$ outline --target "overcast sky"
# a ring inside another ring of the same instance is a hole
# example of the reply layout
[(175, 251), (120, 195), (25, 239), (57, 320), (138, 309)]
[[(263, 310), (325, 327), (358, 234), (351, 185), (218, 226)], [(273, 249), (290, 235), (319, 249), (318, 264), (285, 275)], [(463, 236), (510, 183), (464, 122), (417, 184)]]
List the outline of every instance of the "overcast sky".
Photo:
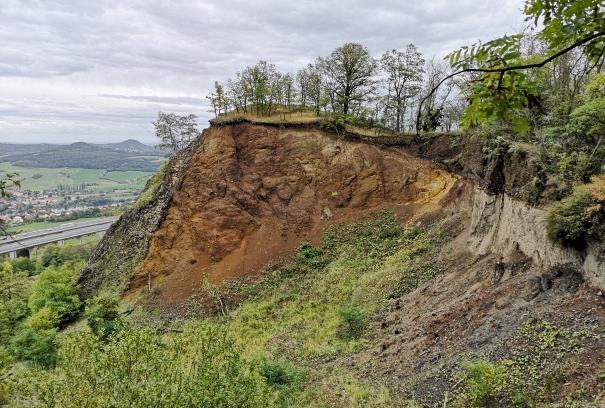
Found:
[(153, 121), (159, 111), (199, 114), (200, 128), (206, 127), (210, 114), (203, 98), (215, 80), (224, 80), (245, 66), (261, 59), (272, 61), (283, 71), (293, 71), (318, 56), (328, 54), (336, 47), (350, 41), (364, 43), (376, 57), (387, 49), (402, 48), (409, 43), (416, 44), (427, 58), (433, 56), (442, 57), (445, 53), (462, 45), (516, 31), (522, 26), (522, 0), (299, 0), (293, 1), (259, 0), (0, 0), (0, 142), (106, 142), (133, 138), (153, 143)]

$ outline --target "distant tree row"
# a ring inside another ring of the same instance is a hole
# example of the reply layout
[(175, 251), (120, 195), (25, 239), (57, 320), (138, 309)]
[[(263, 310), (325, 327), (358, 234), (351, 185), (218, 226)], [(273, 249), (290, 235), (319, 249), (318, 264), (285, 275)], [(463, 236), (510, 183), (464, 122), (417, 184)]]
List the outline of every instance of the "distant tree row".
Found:
[[(218, 116), (230, 111), (266, 116), (301, 108), (314, 111), (316, 115), (326, 112), (349, 115), (366, 120), (372, 125), (384, 127), (397, 132), (411, 129), (413, 125), (413, 109), (422, 95), (447, 74), (446, 66), (431, 62), (427, 63), (415, 45), (409, 44), (402, 50), (389, 50), (377, 59), (372, 57), (367, 47), (356, 43), (347, 43), (333, 51), (329, 56), (317, 58), (295, 74), (279, 72), (274, 64), (264, 61), (245, 68), (223, 84), (215, 82), (213, 91), (207, 96), (213, 113)], [(451, 87), (434, 95), (426, 105), (425, 117), (433, 120), (423, 125), (433, 130), (440, 126), (450, 130), (456, 125), (464, 107), (450, 95)]]

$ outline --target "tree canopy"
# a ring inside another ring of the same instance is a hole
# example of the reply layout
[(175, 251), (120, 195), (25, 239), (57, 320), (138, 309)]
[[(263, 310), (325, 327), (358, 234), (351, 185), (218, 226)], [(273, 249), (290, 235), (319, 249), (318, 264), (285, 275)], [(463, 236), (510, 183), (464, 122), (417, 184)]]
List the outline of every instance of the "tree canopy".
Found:
[(179, 115), (172, 113), (159, 112), (157, 121), (153, 123), (155, 128), (155, 134), (160, 140), (159, 149), (168, 149), (174, 154), (185, 147), (196, 138), (199, 133), (196, 121), (196, 115)]
[[(602, 67), (605, 50), (605, 5), (600, 0), (525, 0), (524, 14), (532, 30), (542, 29), (535, 34), (525, 34), (505, 35), (487, 42), (479, 42), (469, 46), (465, 46), (449, 54), (447, 58), (455, 72), (446, 77), (433, 88), (429, 94), (435, 91), (444, 81), (458, 75), (470, 73), (480, 74), (470, 84), (469, 105), (462, 120), (464, 126), (469, 126), (504, 121), (510, 122), (516, 131), (524, 133), (530, 129), (528, 121), (521, 111), (525, 109), (535, 107), (538, 102), (538, 94), (535, 88), (536, 84), (525, 71), (539, 68), (576, 49), (581, 47), (584, 55), (592, 64), (588, 71)], [(542, 51), (539, 60), (532, 58), (523, 48), (529, 36), (544, 44), (546, 49)], [(417, 126), (419, 127), (421, 110), (419, 108)]]

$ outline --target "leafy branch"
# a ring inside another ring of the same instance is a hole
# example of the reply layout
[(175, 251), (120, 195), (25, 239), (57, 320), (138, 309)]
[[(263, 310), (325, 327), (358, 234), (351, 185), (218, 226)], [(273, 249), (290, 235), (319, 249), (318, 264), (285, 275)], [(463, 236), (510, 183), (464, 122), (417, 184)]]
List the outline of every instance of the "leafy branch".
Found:
[[(419, 103), (416, 121), (416, 133), (419, 135), (422, 110), (424, 104), (439, 88), (446, 81), (456, 76), (466, 73), (486, 73), (484, 74), (496, 73), (500, 73), (499, 86), (501, 85), (505, 72), (517, 71), (542, 67), (556, 59), (566, 54), (574, 49), (589, 43), (598, 38), (605, 36), (605, 31), (600, 31), (579, 40), (546, 58), (540, 62), (527, 64), (514, 65), (490, 68), (465, 68), (448, 75), (439, 81)], [(469, 48), (459, 50), (450, 55), (450, 61), (455, 63), (460, 56), (465, 57), (465, 53)], [(471, 50), (469, 57), (472, 59), (479, 55)]]

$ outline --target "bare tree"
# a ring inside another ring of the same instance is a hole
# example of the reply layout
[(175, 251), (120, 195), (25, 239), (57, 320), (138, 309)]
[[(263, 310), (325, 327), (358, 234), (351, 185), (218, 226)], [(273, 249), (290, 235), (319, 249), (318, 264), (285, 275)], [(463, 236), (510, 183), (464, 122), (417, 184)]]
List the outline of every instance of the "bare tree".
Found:
[(304, 67), (298, 71), (296, 77), (296, 83), (298, 87), (300, 104), (303, 108), (307, 106), (307, 99), (309, 91), (310, 75), (309, 67)]
[(289, 110), (296, 95), (296, 91), (294, 79), (290, 73), (286, 73), (288, 74), (283, 75), (282, 79), (283, 95), (284, 99), (283, 103)]
[(240, 110), (242, 112), (247, 113), (247, 99), (245, 91), (244, 93), (243, 83), (241, 80), (241, 75), (242, 74), (238, 73), (235, 80), (229, 79), (226, 86), (228, 98), (230, 99), (232, 105), (239, 114)]
[(185, 147), (198, 136), (199, 132), (197, 128), (196, 115), (191, 114), (182, 116), (170, 113), (159, 112), (157, 121), (153, 122), (155, 129), (155, 134), (160, 140), (159, 149), (169, 149), (173, 154), (179, 151)]
[(437, 92), (433, 92), (433, 88), (447, 77), (450, 71), (449, 66), (443, 62), (432, 59), (426, 63), (426, 72), (422, 102), (422, 112), (420, 112), (422, 121), (421, 126), (424, 131), (432, 131), (436, 129), (440, 126), (443, 115), (443, 110), (446, 103), (452, 94), (457, 85), (456, 81), (452, 80), (445, 82), (446, 86), (442, 88)]

